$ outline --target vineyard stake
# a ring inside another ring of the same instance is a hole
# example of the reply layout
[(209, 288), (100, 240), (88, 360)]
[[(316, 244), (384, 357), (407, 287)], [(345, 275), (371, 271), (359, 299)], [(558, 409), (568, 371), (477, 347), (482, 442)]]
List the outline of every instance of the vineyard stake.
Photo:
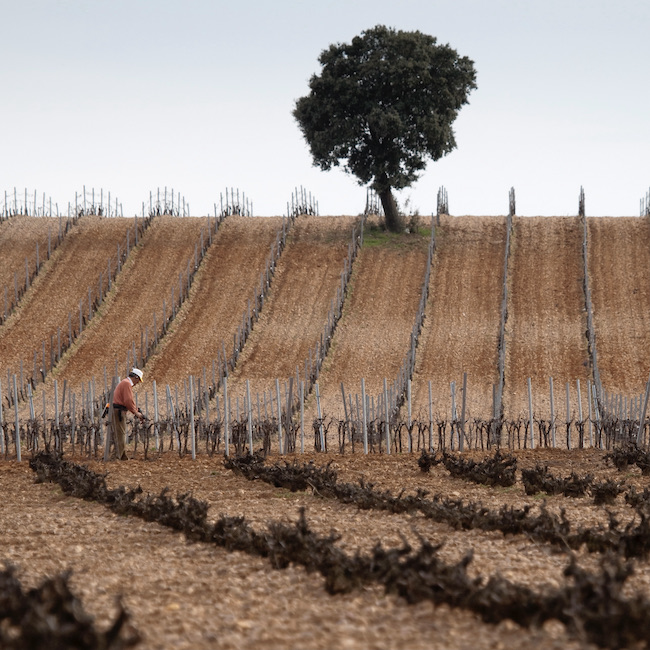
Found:
[(535, 449), (534, 436), (533, 420), (532, 399), (532, 394), (531, 379), (529, 376), (527, 379), (528, 398), (529, 416), (530, 438), (530, 443), (531, 449)]
[(556, 446), (556, 424), (555, 417), (554, 398), (553, 379), (552, 377), (549, 378), (550, 396), (551, 422), (552, 440), (552, 445), (554, 449)]
[(408, 452), (411, 453), (412, 451), (412, 435), (411, 431), (412, 415), (411, 392), (411, 380), (409, 377), (407, 380), (407, 414), (408, 436)]
[(225, 454), (227, 458), (229, 455), (229, 408), (227, 378), (228, 380), (227, 373), (223, 378), (224, 402), (224, 436)]
[(276, 389), (277, 403), (278, 425), (278, 439), (279, 453), (283, 456), (283, 447), (282, 424), (282, 411), (280, 391), (279, 383), (279, 379), (276, 377)]
[[(304, 394), (305, 382), (300, 380), (300, 421), (301, 443), (301, 453), (304, 453)], [(258, 401), (258, 414), (259, 412), (259, 399)]]
[(195, 460), (196, 458), (196, 441), (195, 432), (194, 409), (194, 377), (190, 373), (189, 380), (189, 390), (190, 396), (189, 403), (190, 418), (191, 440), (191, 447), (192, 459)]
[(432, 405), (432, 383), (430, 379), (428, 382), (429, 414), (429, 452), (431, 452), (433, 448), (433, 428)]
[(0, 379), (0, 453), (4, 454), (5, 450), (5, 437), (3, 419), (2, 394), (2, 383)]
[[(578, 379), (576, 380), (577, 384), (577, 389), (578, 411), (578, 417), (580, 422), (584, 421), (583, 420), (583, 416), (581, 399), (580, 380)], [(580, 441), (581, 447), (584, 445), (584, 441)]]
[(571, 421), (570, 406), (570, 383), (566, 381), (566, 413), (567, 435), (567, 448), (571, 450), (571, 440), (570, 425)]
[(591, 397), (591, 382), (592, 381), (588, 380), (588, 409), (589, 425), (590, 445), (593, 449), (594, 446), (593, 433), (593, 423), (592, 419), (593, 417)]
[(461, 416), (461, 424), (459, 436), (459, 451), (463, 451), (464, 447), (465, 429), (466, 398), (467, 388), (467, 372), (463, 372), (463, 380)]
[(158, 398), (157, 391), (157, 387), (156, 380), (153, 380), (153, 389), (154, 411), (154, 421), (155, 443), (156, 452), (160, 452), (159, 427), (158, 425), (159, 421)]
[(368, 453), (368, 436), (367, 425), (368, 417), (366, 399), (365, 378), (361, 377), (361, 382), (362, 403), (363, 433), (363, 444), (364, 454), (367, 455)]
[(320, 400), (319, 387), (318, 380), (315, 383), (315, 389), (317, 405), (317, 415), (319, 423), (320, 444), (321, 448), (321, 452), (324, 452), (325, 450), (324, 432), (322, 422), (322, 417)]
[(384, 377), (383, 384), (384, 401), (385, 421), (385, 433), (386, 453), (390, 455), (390, 439), (389, 416), (388, 398), (387, 385), (387, 381)]
[(648, 401), (650, 393), (650, 377), (646, 385), (646, 389), (643, 404), (642, 413), (639, 422), (639, 428), (637, 434), (637, 445), (641, 445), (642, 439), (646, 416), (647, 410)]
[(20, 434), (19, 423), (18, 400), (18, 396), (17, 387), (16, 376), (14, 373), (13, 378), (14, 404), (15, 416), (15, 443), (17, 459), (18, 462), (21, 462), (21, 447)]
[(248, 430), (249, 454), (253, 454), (252, 422), (252, 412), (250, 392), (250, 383), (248, 379), (246, 381), (246, 394), (247, 408)]

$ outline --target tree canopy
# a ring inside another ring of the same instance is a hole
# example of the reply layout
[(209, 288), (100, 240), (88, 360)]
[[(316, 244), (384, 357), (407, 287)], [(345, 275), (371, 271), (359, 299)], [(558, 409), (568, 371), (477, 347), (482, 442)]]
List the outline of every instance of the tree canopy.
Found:
[(418, 32), (397, 31), (380, 25), (363, 32), (348, 44), (331, 45), (320, 54), (321, 73), (312, 76), (309, 83), (310, 93), (297, 100), (293, 114), (309, 146), (315, 165), (326, 171), (344, 162), (345, 171), (356, 176), (361, 185), (369, 185), (379, 194), (389, 229), (397, 232), (404, 226), (391, 190), (410, 186), (425, 167), (427, 158), (437, 160), (457, 147), (452, 125), (461, 107), (468, 102), (468, 93), (476, 87), (474, 64), (468, 57), (461, 57), (448, 45), (437, 45), (437, 38)]

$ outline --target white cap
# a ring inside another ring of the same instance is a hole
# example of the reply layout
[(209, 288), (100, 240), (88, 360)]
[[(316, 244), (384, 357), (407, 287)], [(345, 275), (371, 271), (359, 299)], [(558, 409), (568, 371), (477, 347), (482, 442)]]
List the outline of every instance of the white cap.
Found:
[(139, 378), (142, 383), (143, 380), (143, 372), (139, 369), (135, 367), (133, 367), (130, 372), (135, 375)]

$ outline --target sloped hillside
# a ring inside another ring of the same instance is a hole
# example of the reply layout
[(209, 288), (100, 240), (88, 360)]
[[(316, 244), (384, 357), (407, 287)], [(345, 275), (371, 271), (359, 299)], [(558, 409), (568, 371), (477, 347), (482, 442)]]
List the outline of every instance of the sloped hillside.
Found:
[[(363, 246), (355, 263), (350, 290), (341, 320), (335, 334), (332, 347), (318, 381), (323, 415), (344, 417), (340, 384), (344, 383), (346, 393), (361, 393), (360, 380), (365, 377), (367, 394), (376, 398), (383, 389), (384, 377), (391, 384), (396, 377), (409, 346), (410, 336), (418, 307), (427, 260), (429, 234), (379, 235), (366, 231)], [(309, 411), (312, 415), (316, 407), (312, 398)]]
[(194, 265), (195, 246), (199, 245), (202, 230), (206, 243), (209, 225), (206, 218), (161, 216), (155, 218), (115, 283), (114, 290), (102, 307), (101, 318), (94, 319), (67, 356), (55, 374), (58, 380), (66, 379), (71, 389), (93, 377), (102, 378), (106, 366), (109, 378), (113, 375), (116, 361), (119, 374), (123, 376), (125, 372), (127, 350), (140, 349), (141, 331), (147, 331), (147, 337), (154, 337), (153, 326), (155, 312), (158, 329), (163, 323), (163, 299), (166, 303), (167, 318), (171, 312), (171, 291), (173, 287), (178, 297), (179, 273), (185, 278), (188, 260)]
[(36, 254), (38, 245), (38, 261), (41, 265), (47, 260), (48, 246), (48, 233), (51, 233), (51, 245), (55, 246), (59, 231), (59, 219), (54, 217), (34, 217), (23, 215), (19, 215), (0, 222), (0, 310), (4, 310), (4, 296), (6, 291), (9, 306), (15, 302), (14, 273), (19, 287), (24, 287), (26, 274), (25, 262), (26, 258), (30, 276), (34, 273), (37, 262)]
[(205, 367), (210, 374), (212, 362), (225, 345), (228, 352), (232, 352), (233, 337), (263, 272), (272, 246), (282, 225), (282, 217), (256, 218), (229, 216), (223, 223), (205, 258), (190, 293), (190, 302), (181, 311), (167, 336), (146, 367), (149, 380), (155, 379), (160, 386), (180, 384), (191, 374), (200, 375)]
[(274, 278), (269, 298), (230, 379), (229, 388), (231, 395), (244, 395), (244, 381), (249, 379), (252, 394), (275, 390), (275, 379), (285, 380), (289, 377), (295, 377), (297, 365), (301, 380), (305, 378), (304, 363), (323, 331), (331, 304), (335, 297), (353, 228), (358, 219), (353, 217), (327, 217), (301, 216), (296, 221), (291, 230)]
[(32, 375), (35, 351), (37, 367), (42, 366), (42, 343), (46, 345), (46, 364), (49, 369), (51, 340), (56, 346), (59, 327), (66, 340), (69, 328), (69, 314), (72, 320), (72, 327), (78, 329), (79, 323), (79, 305), (81, 301), (84, 318), (88, 313), (88, 293), (90, 288), (93, 300), (97, 297), (99, 274), (107, 272), (107, 262), (110, 257), (116, 258), (118, 244), (124, 245), (127, 231), (134, 226), (133, 219), (84, 216), (67, 236), (53, 258), (53, 263), (46, 273), (40, 274), (21, 303), (19, 310), (0, 329), (0, 376), (6, 376), (8, 370), (18, 374), (21, 360), (28, 377)]
[(416, 365), (412, 385), (413, 412), (426, 420), (429, 413), (429, 380), (432, 388), (432, 412), (448, 418), (451, 408), (450, 383), (455, 380), (458, 389), (457, 399), (460, 406), (463, 372), (468, 374), (467, 415), (478, 417), (491, 418), (492, 400), (492, 384), (497, 381), (497, 356), (506, 236), (506, 225), (504, 217), (443, 217), (436, 231), (436, 250), (434, 255), (426, 315), (418, 349)]
[(566, 414), (565, 382), (570, 382), (572, 408), (577, 416), (576, 380), (580, 380), (584, 400), (583, 409), (587, 408), (587, 383), (591, 373), (586, 334), (585, 300), (583, 288), (582, 227), (578, 217), (516, 217), (513, 223), (513, 234), (509, 272), (509, 288), (504, 399), (504, 410), (506, 417), (517, 417), (528, 412), (527, 378), (530, 377), (534, 395), (533, 409), (547, 417), (550, 412), (549, 377), (553, 377), (556, 414)]
[(617, 218), (588, 218), (589, 268), (599, 369), (603, 388), (609, 392), (620, 393), (629, 398), (642, 392), (647, 381), (650, 369), (650, 224), (646, 218)]

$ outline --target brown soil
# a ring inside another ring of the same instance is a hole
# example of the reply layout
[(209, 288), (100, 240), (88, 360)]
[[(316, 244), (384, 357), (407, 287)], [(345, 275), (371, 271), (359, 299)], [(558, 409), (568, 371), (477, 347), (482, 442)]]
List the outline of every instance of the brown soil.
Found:
[(650, 224), (646, 218), (588, 218), (589, 256), (589, 268), (599, 369), (603, 386), (607, 392), (622, 393), (627, 397), (638, 396), (644, 389), (650, 370), (650, 268), (647, 261), (650, 250)]
[(533, 394), (533, 408), (536, 414), (548, 417), (550, 412), (549, 378), (553, 376), (555, 412), (560, 418), (566, 415), (565, 382), (570, 382), (572, 404), (571, 409), (577, 417), (576, 380), (580, 380), (584, 415), (587, 408), (587, 384), (590, 377), (590, 365), (586, 335), (586, 318), (583, 288), (582, 231), (580, 220), (576, 217), (546, 217), (524, 218), (516, 217), (513, 222), (509, 276), (508, 319), (506, 325), (506, 351), (504, 409), (506, 417), (528, 416), (527, 377), (531, 378)]
[[(567, 635), (561, 624), (550, 622), (541, 629), (523, 629), (507, 621), (495, 626), (483, 623), (472, 613), (424, 603), (413, 606), (374, 587), (335, 597), (327, 595), (319, 574), (307, 574), (300, 566), (274, 572), (267, 560), (205, 544), (188, 544), (183, 536), (152, 523), (113, 515), (103, 506), (63, 496), (57, 485), (35, 483), (26, 463), (6, 462), (0, 464), (0, 490), (3, 496), (0, 531), (1, 557), (20, 566), (20, 576), (28, 586), (37, 584), (43, 577), (72, 567), (72, 587), (103, 627), (115, 614), (115, 596), (122, 594), (135, 626), (143, 636), (142, 649), (165, 648), (281, 648), (285, 649), (366, 648), (590, 648)], [(256, 530), (263, 530), (271, 520), (296, 521), (300, 507), (305, 507), (310, 526), (321, 534), (340, 533), (339, 546), (348, 553), (367, 552), (378, 540), (386, 547), (400, 546), (404, 537), (417, 546), (419, 534), (432, 543), (444, 543), (440, 555), (445, 562), (458, 561), (470, 549), (475, 553), (469, 573), (485, 577), (497, 574), (538, 591), (544, 585), (561, 585), (569, 556), (520, 536), (506, 537), (496, 532), (458, 531), (419, 517), (363, 510), (306, 492), (293, 493), (259, 482), (250, 482), (225, 470), (220, 459), (201, 456), (195, 462), (168, 454), (156, 460), (90, 465), (96, 471), (108, 471), (109, 486), (141, 484), (145, 492), (156, 493), (168, 485), (172, 494), (189, 492), (210, 504), (210, 516), (243, 515)], [(322, 454), (299, 456), (300, 461), (332, 462), (341, 480), (355, 482), (362, 477), (379, 488), (411, 494), (418, 488), (468, 501), (480, 501), (489, 508), (530, 503), (536, 510), (543, 500), (525, 496), (521, 482), (506, 490), (490, 488), (451, 478), (441, 465), (424, 475), (418, 470), (415, 455), (331, 456)], [(622, 477), (604, 464), (602, 452), (542, 450), (517, 454), (520, 468), (543, 462), (559, 475), (595, 473), (599, 479)], [(591, 525), (608, 519), (604, 509), (593, 506), (590, 498), (572, 499), (559, 496), (545, 499), (552, 512), (565, 508), (572, 525)], [(628, 592), (650, 595), (650, 576), (646, 561), (639, 562)], [(634, 516), (621, 498), (611, 509), (624, 523)], [(629, 471), (625, 480), (640, 490), (650, 485), (649, 479)], [(599, 559), (583, 550), (576, 554), (581, 565), (595, 570)]]
[[(344, 417), (340, 386), (343, 381), (346, 393), (361, 394), (361, 379), (365, 378), (367, 395), (377, 397), (383, 390), (384, 377), (389, 387), (395, 379), (409, 348), (409, 342), (419, 303), (427, 260), (428, 235), (391, 235), (386, 244), (371, 244), (368, 234), (355, 263), (351, 283), (342, 318), (338, 325), (330, 352), (323, 366), (319, 380), (322, 416)], [(312, 398), (309, 408), (310, 416), (316, 412), (316, 400)]]
[(504, 217), (442, 217), (436, 232), (436, 250), (434, 254), (426, 316), (421, 334), (412, 386), (413, 414), (427, 421), (429, 414), (429, 380), (432, 388), (432, 414), (449, 418), (451, 408), (450, 395), (450, 382), (456, 381), (458, 412), (460, 416), (461, 392), (464, 371), (468, 374), (466, 411), (467, 417), (491, 418), (492, 414), (492, 384), (498, 381), (497, 361), (506, 235), (506, 225)]
[(37, 243), (39, 248), (39, 262), (41, 266), (47, 261), (48, 245), (48, 232), (51, 232), (51, 244), (52, 250), (56, 244), (59, 230), (59, 219), (52, 217), (32, 217), (20, 215), (3, 221), (0, 224), (0, 280), (0, 308), (4, 309), (4, 292), (6, 287), (8, 304), (12, 304), (14, 300), (14, 272), (17, 277), (18, 287), (24, 286), (26, 274), (25, 265), (25, 258), (27, 258), (30, 276), (34, 271), (36, 266), (36, 249)]
[(173, 287), (177, 299), (180, 272), (185, 280), (188, 260), (194, 265), (195, 244), (200, 246), (201, 230), (207, 231), (208, 225), (205, 218), (180, 218), (168, 216), (156, 217), (119, 275), (112, 292), (101, 307), (101, 318), (93, 319), (76, 344), (71, 354), (65, 357), (54, 375), (58, 381), (67, 380), (71, 390), (77, 390), (92, 377), (102, 380), (97, 389), (103, 386), (103, 378), (106, 370), (109, 385), (117, 364), (118, 374), (125, 377), (127, 353), (135, 344), (136, 354), (140, 353), (141, 331), (148, 329), (148, 336), (153, 338), (153, 314), (156, 313), (156, 324), (159, 329), (163, 321), (163, 298), (166, 302), (167, 318), (171, 312), (171, 291)]
[(71, 314), (73, 326), (78, 328), (79, 318), (79, 301), (83, 302), (84, 313), (87, 318), (89, 286), (93, 291), (93, 299), (97, 295), (96, 285), (102, 272), (105, 276), (109, 257), (116, 256), (117, 244), (123, 245), (127, 230), (133, 226), (133, 220), (118, 218), (104, 219), (93, 216), (84, 216), (66, 237), (63, 243), (52, 256), (52, 263), (45, 272), (39, 273), (29, 292), (21, 302), (20, 307), (0, 330), (0, 376), (6, 376), (8, 370), (18, 374), (21, 359), (27, 376), (32, 376), (34, 351), (38, 352), (37, 365), (42, 365), (42, 341), (46, 346), (46, 358), (49, 367), (50, 337), (53, 336), (56, 345), (57, 329), (61, 327), (61, 334), (67, 338), (69, 313)]
[(282, 226), (282, 218), (251, 218), (230, 216), (223, 222), (207, 253), (190, 293), (190, 300), (179, 313), (168, 334), (162, 342), (159, 349), (146, 366), (148, 381), (156, 379), (158, 386), (182, 384), (190, 374), (200, 375), (205, 367), (210, 381), (212, 361), (221, 353), (223, 343), (228, 355), (232, 353), (233, 337), (242, 321), (242, 317), (247, 308), (248, 300), (253, 297), (278, 232)]
[(351, 217), (320, 217), (300, 216), (293, 225), (287, 240), (287, 246), (280, 259), (270, 293), (258, 322), (238, 361), (236, 368), (229, 379), (229, 395), (244, 397), (245, 381), (249, 379), (252, 395), (275, 390), (275, 379), (285, 380), (296, 376), (296, 366), (301, 380), (305, 378), (304, 365), (311, 349), (313, 353), (326, 324), (328, 312), (335, 298), (354, 225), (359, 219)]

